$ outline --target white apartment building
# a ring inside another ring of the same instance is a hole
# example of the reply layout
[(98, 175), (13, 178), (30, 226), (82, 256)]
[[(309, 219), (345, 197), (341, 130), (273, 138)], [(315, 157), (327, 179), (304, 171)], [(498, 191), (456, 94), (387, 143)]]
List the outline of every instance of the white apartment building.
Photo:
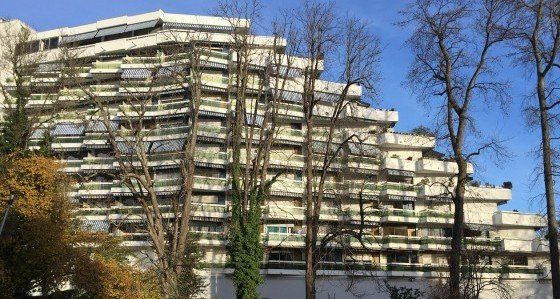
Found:
[[(212, 47), (203, 78), (203, 101), (199, 117), (200, 124), (191, 227), (201, 235), (200, 243), (210, 266), (205, 272), (208, 278), (208, 298), (234, 298), (235, 294), (226, 264), (225, 234), (227, 230), (230, 183), (229, 165), (231, 157), (227, 143), (229, 132), (227, 118), (234, 107), (229, 89), (235, 53), (230, 46), (229, 32), (240, 29), (224, 18), (175, 14), (157, 11), (140, 15), (119, 17), (81, 26), (36, 32), (30, 50), (45, 54), (36, 76), (30, 79), (32, 90), (28, 108), (42, 111), (57, 100), (73, 103), (33, 134), (31, 146), (36, 146), (48, 130), (52, 139), (52, 150), (64, 163), (64, 171), (81, 179), (71, 197), (80, 208), (79, 214), (89, 229), (109, 232), (125, 236), (124, 246), (146, 249), (149, 245), (147, 233), (138, 232), (141, 210), (128, 189), (108, 175), (119, 168), (105, 127), (92, 118), (84, 122), (82, 115), (95, 115), (95, 109), (83, 99), (84, 95), (80, 90), (58, 85), (62, 67), (55, 62), (60, 45), (68, 45), (79, 50), (83, 64), (80, 75), (92, 91), (112, 105), (111, 121), (118, 128), (134, 109), (125, 99), (138, 97), (149, 88), (144, 84), (154, 67), (164, 67), (168, 57), (164, 45), (173, 41), (168, 36), (206, 31), (208, 45)], [(326, 223), (360, 220), (359, 193), (369, 198), (366, 218), (372, 237), (367, 240), (367, 250), (351, 240), (352, 254), (334, 249), (323, 265), (318, 283), (319, 298), (388, 298), (378, 291), (378, 281), (385, 279), (395, 285), (415, 286), (423, 290), (434, 280), (446, 275), (453, 216), (453, 205), (445, 189), (457, 171), (457, 165), (434, 151), (435, 141), (432, 137), (398, 132), (393, 129), (399, 118), (398, 111), (374, 108), (362, 101), (349, 107), (342, 115), (335, 143), (354, 133), (364, 137), (365, 143), (349, 143), (329, 170), (328, 188), (336, 191), (326, 197), (320, 220)], [(271, 155), (271, 172), (286, 171), (274, 185), (263, 209), (262, 244), (266, 247), (262, 268), (265, 281), (261, 288), (262, 298), (300, 298), (304, 296), (304, 204), (302, 200), (305, 178), (302, 172), (305, 161), (304, 148), (305, 128), (301, 103), (301, 74), (306, 62), (304, 58), (294, 58), (294, 67), (288, 74), (286, 88), (282, 92), (281, 127)], [(473, 182), (467, 188), (465, 245), (488, 251), (483, 276), (489, 279), (500, 276), (511, 286), (513, 298), (546, 298), (551, 296), (546, 241), (536, 233), (547, 224), (544, 218), (536, 214), (500, 210), (499, 206), (511, 199), (511, 183), (500, 186), (481, 185)], [(149, 159), (156, 174), (156, 185), (162, 197), (178, 191), (176, 155), (188, 135), (188, 128), (181, 125), (190, 112), (185, 107), (189, 99), (182, 88), (163, 84), (145, 114), (151, 121), (150, 141), (161, 148)], [(342, 85), (332, 82), (318, 81), (316, 95), (323, 99), (317, 110), (319, 118), (333, 108), (329, 97), (337, 97)], [(253, 39), (256, 49), (286, 46), (281, 43), (272, 45), (272, 37), (260, 36)], [(359, 268), (350, 292), (347, 266), (351, 261)], [(320, 154), (323, 128), (317, 127), (317, 150)], [(267, 68), (266, 59), (256, 59), (254, 68)], [(350, 89), (349, 97), (360, 99), (361, 89)], [(239, 21), (238, 26), (249, 26), (250, 21)], [(4, 76), (3, 80), (9, 87), (11, 78)]]

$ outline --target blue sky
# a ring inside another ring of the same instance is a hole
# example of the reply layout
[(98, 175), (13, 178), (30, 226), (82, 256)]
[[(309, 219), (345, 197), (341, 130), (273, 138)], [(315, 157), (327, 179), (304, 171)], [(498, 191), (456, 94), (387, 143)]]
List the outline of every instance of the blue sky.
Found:
[[(477, 164), (476, 179), (497, 184), (507, 181), (513, 181), (513, 199), (501, 209), (512, 209), (542, 211), (542, 204), (538, 201), (530, 201), (535, 195), (541, 193), (542, 185), (540, 181), (531, 189), (531, 173), (537, 161), (531, 153), (539, 143), (538, 132), (528, 130), (525, 126), (521, 111), (523, 102), (530, 91), (532, 83), (524, 74), (506, 64), (499, 74), (512, 82), (512, 90), (513, 100), (507, 116), (496, 110), (491, 110), (481, 107), (475, 111), (484, 130), (507, 141), (506, 145), (512, 155), (511, 159), (496, 165), (490, 157), (481, 157)], [(428, 110), (417, 102), (415, 95), (403, 84), (412, 58), (411, 53), (404, 43), (409, 34), (408, 29), (393, 25), (399, 18), (399, 10), (403, 8), (407, 1), (370, 0), (354, 0), (352, 1), (338, 1), (337, 8), (341, 15), (348, 14), (359, 17), (368, 21), (373, 31), (380, 36), (383, 46), (383, 53), (380, 72), (383, 78), (379, 85), (381, 93), (377, 103), (382, 108), (395, 108), (399, 111), (400, 119), (396, 129), (400, 131), (406, 131), (420, 124), (430, 125)], [(167, 12), (191, 14), (211, 14), (217, 2), (208, 0), (161, 1), (145, 0), (99, 0), (93, 1), (61, 0), (0, 0), (0, 16), (22, 19), (39, 31), (94, 22), (100, 19), (148, 12), (161, 9)], [(263, 0), (266, 11), (264, 17), (265, 21), (281, 8), (287, 6), (297, 7), (300, 2), (296, 0), (269, 1)]]

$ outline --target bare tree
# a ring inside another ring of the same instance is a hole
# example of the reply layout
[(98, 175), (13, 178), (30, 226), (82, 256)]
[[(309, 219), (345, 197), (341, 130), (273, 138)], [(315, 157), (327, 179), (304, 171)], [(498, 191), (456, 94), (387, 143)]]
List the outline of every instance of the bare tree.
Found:
[(228, 249), (230, 265), (234, 270), (233, 278), (238, 298), (258, 298), (257, 287), (261, 283), (260, 268), (263, 258), (263, 250), (261, 242), (262, 206), (270, 194), (270, 188), (283, 172), (270, 176), (270, 156), (280, 129), (279, 120), (286, 111), (280, 109), (282, 95), (292, 67), (293, 59), (283, 51), (285, 41), (283, 36), (289, 32), (289, 25), (283, 20), (277, 20), (273, 25), (273, 37), (262, 44), (256, 39), (254, 29), (260, 19), (261, 5), (259, 1), (249, 0), (220, 2), (216, 13), (224, 18), (234, 27), (239, 29), (230, 33), (230, 45), (233, 57), (233, 66), (231, 70), (230, 95), (234, 100), (235, 105), (230, 116), (232, 161), (231, 166), (232, 188), (231, 196), (232, 206), (232, 215), (228, 235)]
[[(465, 186), (468, 180), (468, 162), (483, 151), (494, 146), (495, 142), (479, 145), (472, 137), (476, 136), (476, 120), (473, 113), (473, 106), (485, 101), (490, 104), (503, 102), (507, 99), (506, 84), (496, 79), (496, 70), (499, 65), (499, 54), (493, 52), (499, 44), (511, 38), (512, 15), (506, 1), (494, 0), (469, 1), (453, 0), (438, 1), (430, 0), (417, 0), (410, 4), (402, 13), (404, 20), (401, 24), (414, 26), (414, 30), (408, 42), (414, 54), (414, 60), (409, 73), (408, 80), (410, 84), (418, 93), (420, 98), (426, 102), (440, 100), (438, 107), (439, 124), (445, 128), (445, 140), (453, 154), (453, 159), (458, 165), (456, 184), (453, 191), (454, 219), (452, 238), (452, 247), (449, 266), (450, 278), (450, 296), (456, 298), (461, 297), (461, 258), (463, 251), (462, 244), (464, 225)], [(469, 148), (474, 148), (471, 154)]]
[(555, 132), (554, 128), (558, 126), (558, 107), (560, 103), (558, 99), (558, 76), (560, 40), (560, 1), (533, 1), (517, 0), (511, 2), (517, 16), (515, 50), (517, 62), (531, 71), (535, 78), (534, 96), (538, 105), (530, 105), (529, 116), (536, 122), (528, 121), (533, 125), (540, 128), (541, 140), (539, 154), (542, 158), (542, 167), (539, 167), (544, 178), (548, 231), (547, 236), (549, 240), (550, 256), (550, 267), (552, 276), (553, 298), (560, 298), (560, 267), (558, 229), (558, 221), (556, 211), (554, 176), (558, 174), (557, 154), (554, 150), (554, 142), (559, 138), (552, 136)]
[[(485, 244), (470, 244), (465, 250), (462, 257), (462, 278), (461, 280), (462, 298), (474, 299), (481, 298), (484, 293), (491, 293), (498, 298), (503, 299), (508, 299), (512, 298), (512, 288), (507, 282), (508, 274), (512, 271), (511, 266), (516, 257), (499, 252), (499, 256), (494, 248), (490, 247)], [(449, 287), (447, 282), (442, 277), (438, 280), (431, 283), (427, 294), (428, 298), (441, 299), (449, 297)]]
[[(322, 204), (327, 193), (334, 194), (339, 193), (340, 186), (331, 186), (327, 181), (332, 170), (331, 165), (341, 157), (343, 150), (350, 141), (361, 143), (363, 138), (352, 131), (341, 138), (334, 138), (339, 132), (340, 121), (344, 112), (348, 111), (361, 100), (351, 92), (357, 87), (362, 87), (365, 94), (372, 94), (375, 90), (375, 81), (378, 77), (376, 66), (380, 53), (379, 40), (367, 30), (367, 24), (357, 19), (351, 18), (340, 20), (336, 17), (334, 2), (321, 3), (310, 1), (304, 1), (299, 10), (293, 13), (299, 30), (296, 40), (298, 54), (309, 61), (305, 69), (302, 84), (302, 100), (306, 133), (304, 141), (305, 163), (304, 169), (305, 179), (304, 193), (306, 234), (305, 239), (305, 256), (306, 270), (305, 281), (307, 298), (316, 298), (316, 277), (321, 261), (328, 252), (327, 246), (346, 236), (355, 237), (361, 241), (365, 234), (363, 229), (339, 226), (335, 230), (332, 226), (325, 236), (320, 237), (321, 225), (320, 219)], [(339, 62), (343, 67), (339, 76), (333, 76), (342, 83), (330, 84), (320, 82), (323, 64), (327, 54), (340, 53), (341, 58)], [(318, 137), (323, 134), (322, 145), (318, 147)], [(337, 27), (339, 20), (342, 26)]]
[[(110, 152), (119, 166), (113, 171), (102, 174), (122, 183), (121, 193), (131, 195), (135, 203), (141, 206), (141, 225), (132, 229), (137, 233), (145, 230), (155, 256), (153, 260), (164, 293), (169, 299), (184, 296), (195, 297), (203, 285), (192, 281), (194, 270), (190, 255), (196, 253), (197, 239), (190, 232), (191, 203), (195, 178), (195, 161), (199, 124), (199, 112), (205, 96), (204, 86), (211, 80), (205, 73), (213, 66), (209, 63), (213, 54), (211, 46), (212, 34), (203, 32), (190, 32), (169, 30), (162, 33), (167, 42), (155, 49), (137, 49), (134, 54), (146, 57), (123, 57), (123, 61), (143, 65), (136, 75), (133, 70), (122, 78), (114, 78), (103, 83), (119, 83), (123, 103), (119, 105), (103, 93), (115, 91), (111, 85), (99, 85), (79, 75), (85, 59), (79, 49), (62, 47), (60, 60), (64, 65), (65, 87), (73, 89), (94, 107), (85, 121), (85, 125), (102, 134), (102, 138), (106, 138)], [(158, 161), (167, 161), (167, 168), (174, 168), (179, 170), (177, 175), (167, 178), (157, 171)], [(174, 94), (175, 98), (167, 99), (167, 103), (159, 103), (163, 94)], [(174, 135), (179, 137), (162, 139), (156, 136)], [(172, 126), (168, 128), (158, 126), (166, 122)], [(104, 63), (120, 64), (121, 60)], [(173, 118), (180, 116), (178, 124)], [(166, 112), (158, 116), (158, 111)], [(163, 121), (157, 117), (168, 118)]]
[(56, 97), (47, 95), (58, 88), (57, 76), (51, 71), (56, 71), (57, 65), (48, 63), (48, 54), (41, 49), (43, 41), (34, 38), (34, 32), (26, 25), (17, 20), (0, 22), (0, 72), (0, 98), (4, 116), (3, 132), (0, 147), (2, 152), (23, 151), (28, 149), (30, 137), (37, 131), (56, 116), (56, 113), (64, 108)]

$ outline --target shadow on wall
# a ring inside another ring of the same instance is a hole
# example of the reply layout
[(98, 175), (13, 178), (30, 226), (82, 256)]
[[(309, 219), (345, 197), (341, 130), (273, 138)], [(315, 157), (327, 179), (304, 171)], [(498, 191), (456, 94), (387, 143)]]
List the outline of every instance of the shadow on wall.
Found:
[[(381, 281), (377, 282), (372, 278), (368, 278), (364, 277), (355, 279), (352, 284), (352, 292), (347, 291), (350, 282), (345, 276), (331, 276), (327, 277), (319, 278), (317, 286), (317, 298), (322, 299), (354, 299), (358, 298), (379, 299), (385, 299), (389, 298), (388, 294), (380, 292), (378, 286)], [(304, 275), (288, 275), (279, 273), (274, 275), (270, 274), (267, 275), (264, 283), (259, 288), (262, 299), (294, 299), (305, 298)], [(552, 298), (550, 281), (542, 282), (538, 282), (534, 281), (530, 282), (512, 281), (510, 285), (514, 288), (512, 294), (512, 299), (527, 299), (531, 298), (542, 299)], [(217, 272), (210, 272), (209, 277), (207, 293), (205, 297), (209, 298), (230, 299), (235, 299), (235, 290), (230, 275)], [(418, 288), (423, 291), (428, 287), (426, 279), (408, 279), (396, 278), (389, 281), (391, 285)], [(482, 294), (481, 298), (495, 299), (497, 297), (489, 291)]]

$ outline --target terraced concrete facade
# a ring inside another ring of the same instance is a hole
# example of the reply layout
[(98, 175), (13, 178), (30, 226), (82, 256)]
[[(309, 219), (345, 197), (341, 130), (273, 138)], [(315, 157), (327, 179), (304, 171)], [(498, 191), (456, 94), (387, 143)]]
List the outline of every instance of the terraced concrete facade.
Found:
[[(111, 123), (117, 130), (131, 130), (125, 123), (140, 117), (146, 119), (146, 142), (155, 148), (148, 161), (155, 174), (154, 188), (162, 199), (179, 192), (179, 154), (190, 131), (184, 120), (190, 115), (185, 87), (174, 84), (152, 85), (153, 69), (165, 70), (175, 58), (166, 53), (163, 46), (173, 41), (169, 36), (187, 35), (193, 32), (207, 32), (209, 46), (202, 81), (203, 102), (200, 108), (191, 228), (199, 234), (208, 264), (209, 296), (230, 297), (233, 289), (225, 265), (227, 258), (225, 249), (229, 204), (231, 152), (227, 142), (231, 136), (228, 117), (234, 109), (231, 87), (236, 52), (230, 47), (232, 23), (222, 18), (170, 14), (159, 11), (141, 15), (120, 17), (82, 26), (34, 33), (37, 42), (30, 45), (34, 52), (43, 53), (45, 57), (35, 76), (29, 79), (33, 90), (27, 107), (36, 114), (49, 109), (49, 105), (66, 105), (54, 117), (34, 132), (30, 146), (37, 147), (47, 131), (52, 139), (52, 152), (63, 161), (64, 171), (77, 178), (78, 182), (72, 196), (88, 229), (111, 232), (126, 237), (123, 245), (143, 249), (149, 247), (148, 236), (141, 228), (142, 212), (129, 189), (113, 176), (121, 167), (114, 155), (115, 150), (126, 151), (124, 142), (116, 150), (109, 140), (107, 127), (97, 118), (96, 109), (85, 100), (87, 94), (83, 89), (60, 85), (62, 66), (55, 62), (60, 45), (70, 45), (79, 50), (82, 61), (79, 77), (86, 81), (88, 91), (105, 100), (111, 108)], [(322, 262), (320, 296), (336, 294), (337, 298), (353, 296), (343, 290), (349, 264), (358, 271), (357, 286), (362, 293), (376, 287), (368, 281), (382, 277), (400, 284), (410, 285), (415, 280), (424, 288), (429, 278), (445, 277), (454, 210), (447, 190), (454, 184), (458, 166), (433, 150), (435, 143), (434, 137), (396, 132), (393, 128), (398, 120), (398, 111), (373, 108), (363, 102), (351, 104), (342, 114), (334, 142), (340, 143), (352, 134), (360, 135), (363, 142), (346, 144), (335, 162), (329, 169), (328, 190), (320, 219), (324, 224), (357, 223), (363, 216), (371, 237), (366, 238), (365, 246), (350, 238), (345, 245), (353, 250), (339, 250), (333, 245), (332, 253)], [(280, 298), (278, 291), (302, 279), (304, 264), (304, 177), (302, 170), (306, 162), (304, 153), (305, 129), (301, 95), (302, 70), (307, 62), (302, 58), (294, 58), (293, 67), (282, 77), (287, 83), (281, 94), (280, 125), (270, 159), (270, 175), (282, 172), (263, 208), (262, 243), (266, 248), (262, 271), (266, 276), (262, 296)], [(501, 211), (497, 207), (511, 199), (511, 186), (499, 187), (472, 183), (467, 188), (465, 243), (467, 247), (487, 251), (488, 265), (484, 270), (488, 278), (500, 275), (518, 289), (516, 296), (546, 295), (550, 283), (547, 279), (547, 242), (537, 236), (536, 232), (547, 224), (536, 214)], [(319, 118), (328, 116), (332, 109), (332, 97), (338, 97), (342, 84), (318, 80), (316, 94), (322, 101), (316, 112)], [(285, 46), (266, 37), (254, 37), (255, 50)], [(158, 93), (150, 105), (143, 106), (141, 113), (131, 100), (147, 93)], [(326, 131), (318, 125), (315, 146), (319, 158)], [(254, 70), (262, 70), (268, 67), (266, 59), (254, 59)], [(285, 290), (288, 297), (303, 295), (303, 283), (300, 290)], [(361, 90), (353, 87), (347, 97), (361, 98)], [(360, 211), (360, 203), (366, 197), (368, 203)], [(281, 76), (279, 71), (271, 70), (271, 76)], [(10, 77), (4, 74), (4, 80), (10, 87)], [(329, 279), (341, 285), (329, 284)]]

